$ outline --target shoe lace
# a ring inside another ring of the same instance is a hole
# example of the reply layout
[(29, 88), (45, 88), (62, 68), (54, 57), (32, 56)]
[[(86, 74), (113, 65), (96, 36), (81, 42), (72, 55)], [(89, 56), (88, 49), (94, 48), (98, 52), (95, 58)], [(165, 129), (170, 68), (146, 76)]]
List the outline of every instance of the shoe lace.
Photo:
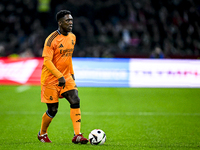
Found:
[(40, 135), (41, 136), (45, 138), (47, 137), (47, 133)]

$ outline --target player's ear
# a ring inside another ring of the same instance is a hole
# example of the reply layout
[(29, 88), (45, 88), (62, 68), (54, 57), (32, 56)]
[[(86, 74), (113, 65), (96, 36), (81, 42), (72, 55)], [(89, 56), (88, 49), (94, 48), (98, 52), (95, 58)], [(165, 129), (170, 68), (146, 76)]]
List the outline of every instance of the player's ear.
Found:
[(58, 25), (61, 26), (62, 22), (60, 21), (58, 21)]

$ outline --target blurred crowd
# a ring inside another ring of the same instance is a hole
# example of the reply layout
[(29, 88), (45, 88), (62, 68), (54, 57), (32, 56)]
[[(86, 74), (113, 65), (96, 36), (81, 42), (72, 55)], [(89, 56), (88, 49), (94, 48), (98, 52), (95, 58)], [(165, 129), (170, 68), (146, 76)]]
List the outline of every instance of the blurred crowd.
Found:
[(200, 55), (200, 0), (8, 0), (0, 0), (0, 56), (9, 56), (16, 55), (22, 57), (41, 57), (42, 50), (45, 38), (58, 27), (55, 18), (56, 13), (63, 8), (71, 11), (74, 19), (73, 33), (77, 36), (77, 41), (73, 57), (105, 57), (109, 58), (118, 57), (128, 58), (126, 57), (149, 58), (198, 58)]

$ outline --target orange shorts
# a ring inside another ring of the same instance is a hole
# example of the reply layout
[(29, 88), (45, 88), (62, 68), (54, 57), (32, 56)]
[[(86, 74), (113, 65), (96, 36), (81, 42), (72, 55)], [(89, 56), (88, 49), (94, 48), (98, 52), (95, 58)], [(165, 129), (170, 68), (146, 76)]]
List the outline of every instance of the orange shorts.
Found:
[(66, 79), (65, 78), (66, 82), (64, 89), (62, 89), (64, 88), (57, 85), (59, 84), (54, 85), (50, 84), (44, 85), (41, 86), (41, 102), (46, 103), (55, 103), (59, 102), (59, 98), (63, 98), (61, 94), (67, 91), (75, 89), (78, 90), (75, 82), (71, 76)]

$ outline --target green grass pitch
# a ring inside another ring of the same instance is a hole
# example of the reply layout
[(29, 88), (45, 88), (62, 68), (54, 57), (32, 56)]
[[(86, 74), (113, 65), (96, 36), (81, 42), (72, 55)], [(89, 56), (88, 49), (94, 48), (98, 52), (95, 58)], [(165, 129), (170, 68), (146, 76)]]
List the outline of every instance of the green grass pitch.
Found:
[(46, 105), (40, 102), (40, 86), (1, 86), (0, 87), (0, 150), (33, 150), (37, 149), (62, 150), (94, 150), (126, 150), (167, 149), (179, 150), (196, 149), (200, 149), (200, 89), (196, 88), (99, 88), (79, 87), (79, 95), (81, 99), (82, 123), (81, 130), (87, 138), (91, 130), (99, 128), (106, 132), (107, 139), (106, 144), (99, 146), (95, 146), (88, 144), (84, 145), (71, 143), (73, 132), (71, 120), (69, 114), (69, 103), (65, 99), (60, 100), (59, 109), (57, 115), (53, 120), (48, 130), (48, 134), (53, 143), (42, 143), (38, 141), (37, 136), (41, 123), (41, 118), (46, 109)]

